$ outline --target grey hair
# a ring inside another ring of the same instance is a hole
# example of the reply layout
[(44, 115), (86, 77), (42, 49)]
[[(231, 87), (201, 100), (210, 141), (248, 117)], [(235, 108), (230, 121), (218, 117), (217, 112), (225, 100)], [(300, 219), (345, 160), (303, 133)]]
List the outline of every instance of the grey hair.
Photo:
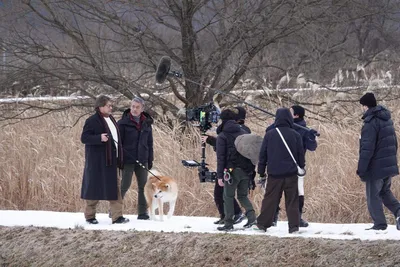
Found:
[(145, 102), (142, 98), (138, 97), (135, 97), (131, 100), (134, 102), (140, 103), (144, 109), (145, 106)]

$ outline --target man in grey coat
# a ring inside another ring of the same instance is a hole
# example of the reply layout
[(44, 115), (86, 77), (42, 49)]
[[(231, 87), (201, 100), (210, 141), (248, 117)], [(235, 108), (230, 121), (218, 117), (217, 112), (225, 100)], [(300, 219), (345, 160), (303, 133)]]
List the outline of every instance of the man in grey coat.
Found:
[(366, 192), (368, 209), (374, 224), (369, 230), (386, 230), (387, 224), (383, 209), (382, 203), (392, 212), (396, 219), (397, 229), (400, 230), (400, 203), (393, 195), (391, 191), (391, 178), (399, 174), (397, 162), (397, 151), (398, 147), (396, 135), (390, 112), (382, 106), (377, 104), (375, 97), (373, 93), (366, 93), (360, 100), (360, 104), (363, 106), (364, 114), (362, 118), (364, 122), (361, 132), (359, 156), (357, 174), (366, 185)]

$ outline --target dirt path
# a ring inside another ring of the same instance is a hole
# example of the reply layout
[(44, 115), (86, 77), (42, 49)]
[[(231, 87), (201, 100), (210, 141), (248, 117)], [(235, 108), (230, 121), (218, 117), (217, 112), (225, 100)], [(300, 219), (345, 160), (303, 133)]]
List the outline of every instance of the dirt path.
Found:
[(0, 266), (151, 266), (400, 266), (400, 241), (373, 241), (369, 242), (356, 240), (346, 241), (319, 239), (291, 238), (278, 238), (265, 236), (251, 236), (223, 234), (165, 233), (126, 231), (95, 231), (75, 229), (63, 230), (52, 228), (20, 227), (0, 227)]

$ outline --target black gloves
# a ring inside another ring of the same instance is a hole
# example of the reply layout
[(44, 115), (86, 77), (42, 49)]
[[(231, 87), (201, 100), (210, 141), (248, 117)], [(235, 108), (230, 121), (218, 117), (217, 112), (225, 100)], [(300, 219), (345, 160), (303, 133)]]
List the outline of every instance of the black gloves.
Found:
[(267, 187), (266, 186), (267, 178), (266, 174), (260, 174), (259, 179), (258, 177), (258, 181), (257, 183), (263, 188)]
[(316, 137), (318, 133), (316, 130), (312, 129), (310, 129), (309, 132), (309, 139), (311, 140), (315, 140)]

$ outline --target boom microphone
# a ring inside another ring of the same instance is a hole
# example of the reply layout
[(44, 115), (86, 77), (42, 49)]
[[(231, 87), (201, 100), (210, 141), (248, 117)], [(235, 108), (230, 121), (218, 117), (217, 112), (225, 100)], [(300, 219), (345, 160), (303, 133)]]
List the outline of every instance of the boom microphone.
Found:
[[(167, 56), (163, 56), (161, 59), (157, 68), (156, 75), (156, 82), (160, 84), (161, 84), (166, 80), (167, 76), (173, 76), (177, 78), (182, 78), (183, 74), (177, 71), (170, 71), (171, 62), (171, 58)], [(260, 111), (272, 116), (275, 117), (275, 114), (269, 112), (257, 106), (250, 103), (244, 101), (239, 97), (232, 93), (205, 86), (207, 88), (213, 89), (215, 92), (224, 95), (231, 96), (239, 100), (239, 102), (240, 102)], [(298, 124), (294, 123), (295, 127), (301, 128), (307, 131), (308, 131), (312, 130), (308, 128)], [(184, 78), (188, 81), (194, 84), (201, 85), (199, 86), (204, 86), (204, 85), (201, 84), (187, 78)], [(315, 134), (316, 136), (320, 136), (320, 135), (317, 131)]]
[(163, 56), (160, 61), (158, 65), (155, 78), (157, 83), (162, 84), (166, 79), (169, 73), (170, 68), (171, 64), (171, 60), (170, 57), (166, 56)]

